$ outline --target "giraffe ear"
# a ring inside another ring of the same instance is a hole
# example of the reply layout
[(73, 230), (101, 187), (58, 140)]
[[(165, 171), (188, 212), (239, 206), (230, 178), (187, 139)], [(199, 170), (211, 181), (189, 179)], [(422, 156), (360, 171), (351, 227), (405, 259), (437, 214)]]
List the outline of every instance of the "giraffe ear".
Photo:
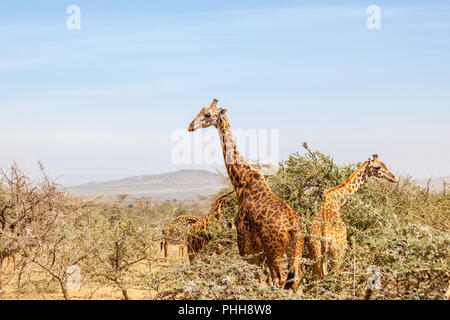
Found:
[(226, 110), (228, 109), (224, 108), (220, 110), (220, 112), (222, 115), (226, 113), (228, 111)]

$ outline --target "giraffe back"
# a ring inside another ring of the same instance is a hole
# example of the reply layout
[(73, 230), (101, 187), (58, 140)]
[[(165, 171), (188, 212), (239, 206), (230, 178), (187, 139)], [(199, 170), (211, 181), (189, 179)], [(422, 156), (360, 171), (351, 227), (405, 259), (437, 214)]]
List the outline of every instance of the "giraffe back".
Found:
[(180, 215), (172, 221), (168, 223), (164, 226), (162, 230), (163, 236), (171, 242), (180, 241), (185, 235), (189, 228), (199, 220), (199, 218), (195, 216), (189, 215)]
[(195, 254), (202, 250), (209, 242), (211, 239), (210, 235), (203, 231), (207, 229), (213, 221), (219, 221), (223, 220), (224, 216), (224, 212), (223, 207), (227, 202), (230, 198), (234, 191), (234, 190), (219, 197), (215, 202), (211, 210), (203, 217), (193, 224), (190, 229), (190, 233), (188, 237), (188, 248), (189, 258), (191, 262), (194, 260)]

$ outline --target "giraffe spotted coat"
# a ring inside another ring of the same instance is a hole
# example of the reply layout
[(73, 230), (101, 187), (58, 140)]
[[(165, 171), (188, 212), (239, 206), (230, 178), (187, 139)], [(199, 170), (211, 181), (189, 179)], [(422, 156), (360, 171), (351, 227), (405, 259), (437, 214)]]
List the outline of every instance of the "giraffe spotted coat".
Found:
[(163, 237), (163, 242), (161, 242), (161, 249), (164, 248), (164, 255), (166, 259), (168, 256), (168, 247), (169, 243), (177, 243), (179, 250), (179, 256), (184, 257), (184, 247), (186, 239), (187, 231), (191, 225), (198, 221), (200, 219), (194, 216), (188, 215), (180, 215), (172, 221), (164, 226), (162, 231)]
[[(384, 163), (378, 160), (378, 155), (374, 155), (372, 160), (366, 161), (354, 172), (346, 182), (325, 192), (325, 199), (318, 212), (312, 221), (308, 228), (309, 234), (310, 258), (315, 262), (314, 267), (314, 274), (317, 276), (325, 276), (330, 270), (339, 266), (343, 259), (347, 246), (347, 232), (346, 227), (340, 215), (339, 209), (346, 203), (345, 196), (353, 194), (371, 177), (378, 177), (393, 182), (397, 182), (396, 178), (388, 169)], [(331, 258), (330, 264), (328, 266), (327, 255)]]
[(234, 192), (234, 190), (218, 198), (215, 202), (212, 209), (206, 215), (195, 222), (190, 228), (187, 240), (187, 247), (188, 255), (190, 262), (193, 262), (196, 256), (200, 251), (204, 249), (206, 245), (210, 242), (211, 238), (207, 231), (208, 227), (210, 226), (213, 221), (220, 221), (224, 219), (224, 214), (223, 207), (229, 199)]
[[(275, 195), (265, 182), (263, 176), (257, 171), (252, 169), (237, 148), (226, 113), (227, 110), (217, 107), (218, 100), (214, 99), (210, 106), (202, 109), (189, 126), (188, 131), (194, 131), (198, 129), (213, 126), (217, 129), (220, 137), (226, 169), (237, 196), (239, 208), (235, 220), (237, 239), (240, 255), (246, 257), (250, 263), (261, 265), (266, 261), (269, 268), (273, 287), (282, 287), (296, 289), (298, 285), (299, 266), (304, 244), (304, 232), (301, 220), (295, 210)], [(284, 254), (288, 254), (288, 263), (290, 271), (285, 285), (284, 277), (282, 273), (282, 259)]]

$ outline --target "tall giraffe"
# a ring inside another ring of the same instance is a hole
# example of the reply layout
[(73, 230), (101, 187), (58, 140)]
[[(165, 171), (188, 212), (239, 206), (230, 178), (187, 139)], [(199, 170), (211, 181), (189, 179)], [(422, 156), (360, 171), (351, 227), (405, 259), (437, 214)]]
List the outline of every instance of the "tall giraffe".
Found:
[[(353, 194), (371, 177), (375, 177), (387, 180), (391, 182), (397, 182), (396, 178), (388, 169), (385, 164), (378, 159), (378, 155), (373, 155), (373, 159), (364, 162), (350, 177), (346, 182), (325, 192), (325, 199), (308, 228), (310, 236), (310, 258), (315, 261), (314, 270), (314, 274), (322, 277), (328, 274), (329, 270), (339, 265), (345, 253), (347, 246), (347, 233), (345, 225), (340, 215), (339, 210), (346, 202), (345, 196)], [(324, 255), (329, 253), (333, 261), (328, 268)]]
[(205, 232), (209, 226), (213, 221), (221, 221), (224, 217), (224, 213), (222, 207), (234, 192), (234, 190), (220, 197), (216, 200), (212, 209), (203, 217), (197, 221), (191, 226), (187, 240), (187, 246), (188, 256), (191, 263), (194, 261), (196, 254), (202, 250), (209, 242), (212, 237)]
[(168, 248), (169, 242), (177, 242), (179, 246), (179, 256), (184, 257), (184, 247), (186, 239), (187, 230), (188, 230), (190, 226), (199, 220), (199, 218), (194, 216), (188, 215), (180, 215), (172, 221), (166, 224), (162, 229), (163, 239), (161, 243), (161, 251), (164, 247), (164, 255), (167, 260), (168, 254)]
[[(222, 146), (225, 165), (230, 179), (237, 195), (239, 208), (235, 220), (237, 235), (237, 241), (240, 255), (246, 257), (248, 262), (262, 266), (265, 257), (270, 272), (273, 288), (296, 289), (298, 285), (299, 265), (303, 250), (304, 242), (304, 232), (301, 220), (295, 210), (276, 196), (265, 182), (263, 176), (257, 171), (252, 169), (238, 150), (225, 109), (217, 107), (218, 100), (214, 99), (210, 106), (202, 109), (188, 127), (188, 131), (194, 131), (198, 129), (213, 126), (218, 130)], [(282, 257), (286, 252), (288, 256), (289, 274), (285, 284), (282, 273)]]

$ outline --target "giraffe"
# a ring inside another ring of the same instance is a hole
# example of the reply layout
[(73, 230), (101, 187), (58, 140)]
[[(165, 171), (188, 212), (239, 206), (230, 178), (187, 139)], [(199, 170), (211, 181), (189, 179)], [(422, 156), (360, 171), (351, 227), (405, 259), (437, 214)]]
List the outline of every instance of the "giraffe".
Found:
[(203, 217), (197, 221), (191, 226), (187, 240), (187, 246), (188, 256), (191, 263), (194, 261), (196, 254), (202, 250), (209, 242), (212, 237), (205, 232), (210, 225), (212, 221), (221, 221), (224, 217), (224, 213), (222, 207), (234, 192), (233, 190), (225, 194), (220, 197), (216, 200), (212, 209)]
[(199, 220), (199, 218), (194, 216), (188, 215), (180, 215), (175, 219), (164, 226), (162, 230), (163, 240), (160, 245), (162, 250), (164, 247), (164, 255), (167, 260), (168, 254), (168, 248), (169, 242), (177, 242), (179, 246), (179, 256), (184, 257), (184, 251), (185, 239), (186, 233), (190, 226)]
[[(238, 150), (225, 109), (217, 107), (218, 100), (214, 99), (210, 106), (202, 108), (201, 110), (188, 127), (188, 131), (192, 132), (200, 128), (215, 127), (219, 133), (226, 169), (237, 196), (238, 202), (238, 212), (234, 220), (237, 233), (237, 242), (240, 255), (246, 258), (249, 263), (262, 266), (265, 260), (268, 265), (273, 289), (283, 288), (296, 290), (298, 285), (299, 265), (303, 250), (304, 242), (304, 230), (300, 218), (293, 208), (277, 197), (265, 182), (263, 177), (258, 171), (253, 170)], [(282, 273), (282, 258), (285, 252), (288, 256), (289, 273), (285, 283)]]
[[(324, 201), (320, 207), (318, 212), (313, 219), (308, 227), (310, 238), (309, 244), (310, 250), (310, 257), (315, 263), (313, 270), (316, 276), (324, 276), (328, 274), (329, 270), (337, 266), (341, 263), (347, 247), (347, 233), (345, 225), (339, 213), (340, 208), (346, 203), (345, 196), (353, 194), (371, 177), (375, 177), (387, 180), (394, 183), (398, 181), (388, 169), (385, 164), (378, 159), (378, 155), (373, 155), (373, 159), (366, 161), (350, 176), (346, 182), (334, 188), (327, 190), (324, 194)], [(333, 261), (328, 268), (324, 255), (329, 253)]]
[(7, 259), (7, 267), (9, 267), (10, 263), (11, 259), (12, 260), (14, 269), (16, 268), (16, 260), (15, 255), (18, 251), (18, 249), (6, 249), (8, 250), (4, 250), (0, 251), (0, 289), (1, 289), (3, 284), (2, 281), (3, 264), (5, 259)]

